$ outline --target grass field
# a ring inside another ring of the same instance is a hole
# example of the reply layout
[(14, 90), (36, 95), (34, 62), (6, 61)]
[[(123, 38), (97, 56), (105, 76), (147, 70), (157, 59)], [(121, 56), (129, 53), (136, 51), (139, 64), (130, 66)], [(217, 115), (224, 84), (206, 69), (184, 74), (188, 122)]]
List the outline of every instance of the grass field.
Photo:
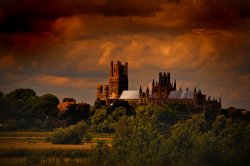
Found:
[(5, 131), (1, 131), (0, 133), (0, 137), (47, 137), (52, 133), (50, 132), (15, 132), (17, 131), (13, 132)]
[(25, 165), (26, 159), (26, 155), (36, 153), (38, 154), (42, 152), (43, 154), (50, 155), (61, 155), (66, 163), (72, 161), (67, 158), (73, 154), (78, 153), (82, 155), (85, 155), (92, 150), (98, 139), (99, 140), (105, 140), (110, 147), (112, 142), (113, 134), (88, 133), (92, 135), (92, 141), (84, 143), (80, 145), (66, 144), (68, 145), (60, 144), (53, 144), (49, 142), (46, 142), (46, 138), (50, 136), (51, 132), (0, 132), (0, 165), (3, 166), (8, 165), (12, 166), (21, 165)]

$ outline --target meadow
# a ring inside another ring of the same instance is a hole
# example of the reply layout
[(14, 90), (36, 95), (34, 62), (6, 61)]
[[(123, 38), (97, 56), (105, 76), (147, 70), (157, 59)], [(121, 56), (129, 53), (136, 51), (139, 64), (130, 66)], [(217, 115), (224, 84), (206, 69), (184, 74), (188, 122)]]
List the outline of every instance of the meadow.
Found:
[[(105, 140), (110, 147), (112, 140), (113, 134), (108, 134), (90, 133), (92, 137), (92, 140), (79, 145), (67, 144), (68, 145), (58, 144), (53, 144), (45, 139), (50, 136), (51, 132), (0, 132), (0, 166), (9, 165), (26, 165), (27, 159), (28, 154), (42, 154), (48, 157), (47, 160), (50, 160), (50, 164), (53, 160), (57, 160), (52, 162), (59, 162), (63, 160), (64, 163), (72, 162), (72, 158), (77, 158), (81, 157), (88, 156), (89, 152), (91, 151), (98, 140)], [(54, 158), (58, 156), (64, 157), (59, 160)], [(74, 162), (83, 162), (79, 159), (75, 159)]]

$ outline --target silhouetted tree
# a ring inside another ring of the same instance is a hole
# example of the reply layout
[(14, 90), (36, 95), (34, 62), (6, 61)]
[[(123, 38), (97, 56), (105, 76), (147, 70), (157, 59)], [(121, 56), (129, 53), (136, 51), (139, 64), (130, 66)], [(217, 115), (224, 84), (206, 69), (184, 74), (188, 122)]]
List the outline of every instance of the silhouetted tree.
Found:
[(68, 106), (66, 110), (60, 113), (60, 118), (64, 119), (65, 120), (66, 120), (68, 125), (76, 124), (79, 121), (83, 120), (87, 120), (90, 116), (90, 105), (85, 103), (81, 103), (79, 104), (72, 104)]

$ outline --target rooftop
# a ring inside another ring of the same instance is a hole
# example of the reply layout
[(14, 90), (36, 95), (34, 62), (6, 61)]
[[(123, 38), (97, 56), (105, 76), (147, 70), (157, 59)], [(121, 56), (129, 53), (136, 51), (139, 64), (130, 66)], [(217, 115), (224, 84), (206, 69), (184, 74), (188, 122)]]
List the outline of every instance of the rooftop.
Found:
[(119, 99), (132, 99), (130, 100), (135, 99), (139, 99), (139, 90), (124, 90), (121, 95)]

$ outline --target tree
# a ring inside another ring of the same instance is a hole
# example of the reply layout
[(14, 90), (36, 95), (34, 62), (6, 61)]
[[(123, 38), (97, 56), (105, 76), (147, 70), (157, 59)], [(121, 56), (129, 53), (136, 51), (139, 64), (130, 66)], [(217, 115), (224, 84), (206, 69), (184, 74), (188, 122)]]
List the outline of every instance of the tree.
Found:
[(0, 122), (2, 122), (7, 119), (8, 119), (8, 113), (9, 107), (8, 102), (5, 97), (3, 93), (1, 91), (0, 94)]
[(58, 112), (57, 106), (59, 102), (58, 98), (55, 96), (51, 94), (46, 94), (42, 96), (37, 98), (33, 98), (32, 102), (31, 100), (30, 102), (32, 109), (33, 110), (31, 110), (34, 116), (39, 119), (44, 120), (50, 118), (52, 118), (56, 116)]
[(58, 128), (53, 131), (51, 137), (48, 139), (50, 139), (52, 143), (57, 144), (81, 144), (84, 138), (84, 137), (87, 133), (87, 126), (85, 122), (83, 121), (81, 121), (76, 124), (77, 125), (72, 125), (66, 128)]
[(36, 92), (35, 94), (34, 90), (30, 89), (17, 89), (13, 91), (6, 95), (6, 97), (7, 99), (12, 101), (15, 100), (19, 100), (25, 102), (31, 97), (36, 96)]
[(76, 124), (78, 121), (83, 120), (87, 120), (90, 116), (90, 105), (85, 103), (82, 103), (78, 104), (73, 104), (69, 105), (67, 109), (64, 111), (60, 113), (60, 118), (65, 119), (69, 125)]
[(98, 109), (94, 112), (96, 113), (91, 117), (91, 121), (92, 125), (97, 125), (103, 122), (104, 122), (104, 121), (107, 116), (107, 110), (105, 109)]
[(106, 106), (106, 104), (105, 100), (96, 99), (94, 103), (94, 107), (95, 109), (99, 109)]
[(123, 107), (123, 109), (124, 107), (126, 111), (126, 115), (129, 116), (135, 115), (135, 105), (129, 104), (129, 102), (121, 100), (117, 100), (111, 104), (107, 109), (108, 114), (112, 114), (115, 109)]
[(110, 151), (111, 151), (110, 149), (104, 140), (97, 140), (97, 142), (93, 150), (91, 157), (91, 164), (96, 165), (108, 165), (109, 159), (111, 156)]

